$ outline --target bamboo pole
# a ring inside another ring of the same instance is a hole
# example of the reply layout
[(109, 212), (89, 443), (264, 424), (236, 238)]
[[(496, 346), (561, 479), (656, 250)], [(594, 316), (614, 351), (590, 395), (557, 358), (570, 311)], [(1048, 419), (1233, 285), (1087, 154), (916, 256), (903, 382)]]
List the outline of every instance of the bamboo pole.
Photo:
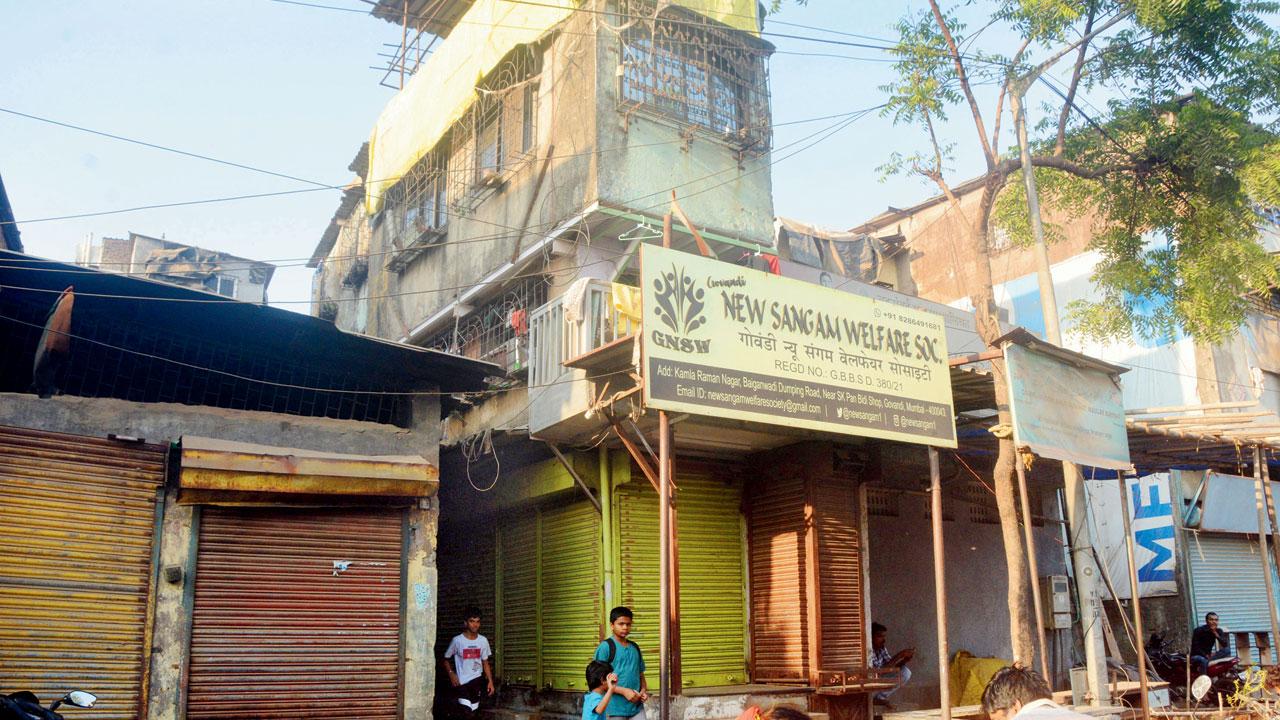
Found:
[(928, 450), (930, 471), (934, 572), (938, 644), (938, 660), (940, 683), (940, 699), (941, 713), (940, 720), (951, 720), (951, 701), (949, 683), (949, 654), (945, 570), (945, 560), (943, 530), (942, 499), (938, 451), (931, 446)]
[(1039, 584), (1038, 562), (1036, 557), (1025, 468), (1021, 457), (1015, 457), (1024, 533), (1035, 616), (1034, 621), (1036, 629), (1040, 655), (1040, 665), (1043, 678), (1052, 686), (1053, 680), (1049, 674), (1048, 649), (1044, 627), (1045, 618)]
[(1132, 505), (1128, 495), (1128, 488), (1123, 474), (1117, 469), (1117, 480), (1119, 484), (1124, 528), (1125, 533), (1133, 618), (1135, 650), (1136, 651), (1140, 686), (1142, 715), (1144, 719), (1149, 720), (1151, 713), (1148, 680), (1146, 668), (1145, 641), (1143, 637), (1144, 630), (1142, 620), (1139, 587), (1133, 535), (1130, 518)]
[(1264, 583), (1266, 589), (1270, 614), (1272, 644), (1276, 638), (1280, 638), (1280, 619), (1277, 614), (1275, 593), (1272, 580), (1271, 563), (1267, 548), (1269, 532), (1269, 523), (1264, 505), (1263, 454), (1260, 446), (1254, 446), (1254, 464), (1256, 507), (1258, 521), (1260, 558), (1262, 564)]

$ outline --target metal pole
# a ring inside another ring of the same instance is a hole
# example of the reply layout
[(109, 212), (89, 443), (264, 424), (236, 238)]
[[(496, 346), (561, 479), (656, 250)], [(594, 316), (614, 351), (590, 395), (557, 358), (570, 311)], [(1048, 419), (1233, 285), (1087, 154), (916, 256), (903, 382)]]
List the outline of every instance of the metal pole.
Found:
[(1093, 558), (1094, 552), (1087, 524), (1087, 501), (1082, 474), (1074, 463), (1062, 462), (1065, 484), (1064, 493), (1069, 524), (1072, 563), (1083, 632), (1090, 705), (1099, 706), (1109, 701), (1109, 691), (1100, 602), (1098, 598), (1098, 572)]
[[(1076, 464), (1063, 462), (1063, 470), (1071, 535), (1072, 561), (1084, 638), (1085, 657), (1092, 704), (1100, 705), (1109, 699), (1101, 610), (1098, 600), (1097, 578), (1092, 559), (1092, 543), (1085, 517), (1087, 505), (1082, 477)], [(1035, 241), (1035, 254), (1040, 299), (1046, 339), (1057, 346), (1062, 344), (1056, 298), (1045, 240), (1036, 184), (1027, 135), (1024, 91), (1025, 85), (1010, 95), (1018, 138), (1031, 227)]]
[[(1129, 498), (1127, 483), (1121, 472), (1117, 470), (1117, 478), (1120, 488), (1121, 507), (1125, 535), (1133, 617), (1135, 648), (1136, 652), (1140, 685), (1142, 717), (1149, 720), (1151, 712), (1146, 664), (1144, 632), (1141, 611), (1139, 587), (1133, 535), (1130, 516), (1132, 511), (1132, 505)], [(1120, 598), (1116, 597), (1117, 606)]]
[(931, 488), (931, 511), (937, 625), (938, 661), (940, 684), (940, 692), (941, 720), (951, 720), (951, 701), (949, 683), (949, 655), (947, 609), (945, 579), (945, 560), (943, 530), (941, 485), (938, 454), (936, 448), (930, 447), (928, 451)]
[(602, 555), (604, 611), (606, 620), (612, 607), (616, 604), (614, 599), (615, 577), (613, 548), (614, 544), (612, 509), (612, 480), (609, 450), (602, 445), (599, 449), (598, 467), (601, 511), (602, 543), (603, 551)]
[(659, 676), (660, 689), (659, 720), (669, 720), (671, 692), (670, 673), (670, 578), (669, 553), (670, 531), (669, 495), (671, 466), (670, 429), (669, 419), (666, 411), (659, 411), (659, 503), (660, 537), (659, 560), (660, 599)]
[[(1264, 492), (1264, 500), (1273, 533), (1280, 530), (1280, 524), (1277, 520), (1277, 512), (1269, 474), (1269, 461), (1266, 450), (1262, 450), (1262, 472)], [(1273, 567), (1280, 573), (1280, 542), (1276, 542), (1273, 535), (1271, 544)], [(1274, 638), (1271, 643), (1273, 651), (1276, 642), (1280, 642), (1280, 638)]]
[(1020, 457), (1014, 457), (1018, 481), (1024, 534), (1035, 614), (1034, 618), (1039, 646), (1041, 671), (1045, 680), (1052, 686), (1053, 679), (1049, 672), (1048, 649), (1044, 627), (1046, 617), (1043, 612), (1043, 600), (1040, 592), (1038, 566), (1034, 542), (1027, 483), (1024, 464)]
[(1264, 582), (1266, 589), (1270, 614), (1272, 644), (1276, 642), (1275, 638), (1280, 638), (1280, 619), (1277, 615), (1276, 599), (1272, 579), (1271, 563), (1267, 547), (1269, 531), (1269, 524), (1264, 506), (1264, 491), (1262, 470), (1263, 454), (1260, 446), (1254, 446), (1254, 472), (1256, 485), (1255, 489), (1259, 536), (1259, 553), (1262, 565)]

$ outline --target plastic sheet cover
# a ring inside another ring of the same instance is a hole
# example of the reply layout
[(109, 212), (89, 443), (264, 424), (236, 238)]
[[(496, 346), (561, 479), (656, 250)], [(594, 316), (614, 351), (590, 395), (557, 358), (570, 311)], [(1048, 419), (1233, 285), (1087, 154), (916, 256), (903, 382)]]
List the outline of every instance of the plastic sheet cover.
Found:
[[(572, 0), (542, 0), (536, 4), (499, 0), (477, 0), (459, 23), (381, 113), (369, 141), (370, 166), (366, 179), (367, 211), (371, 216), (381, 210), (384, 193), (438, 143), (450, 126), (462, 117), (475, 98), (475, 86), (515, 47), (535, 41), (571, 14), (578, 4)], [(680, 5), (739, 30), (759, 35), (755, 0), (682, 0), (668, 4)]]

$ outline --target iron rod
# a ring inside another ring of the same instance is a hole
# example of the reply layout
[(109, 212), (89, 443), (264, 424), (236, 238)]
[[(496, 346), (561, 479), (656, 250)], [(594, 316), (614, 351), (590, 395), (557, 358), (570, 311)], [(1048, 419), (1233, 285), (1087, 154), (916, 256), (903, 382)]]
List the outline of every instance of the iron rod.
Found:
[[(1117, 469), (1117, 480), (1119, 484), (1128, 567), (1134, 631), (1134, 639), (1140, 686), (1142, 715), (1145, 720), (1149, 720), (1151, 713), (1145, 651), (1144, 630), (1142, 620), (1138, 577), (1131, 518), (1132, 507), (1129, 497), (1127, 483), (1122, 473)], [(1116, 597), (1117, 607), (1120, 599)]]
[(669, 564), (670, 542), (670, 507), (668, 502), (670, 485), (671, 457), (669, 420), (666, 411), (659, 411), (658, 425), (659, 435), (659, 499), (660, 533), (659, 564), (660, 598), (659, 677), (660, 687), (659, 720), (670, 720), (671, 685), (670, 680), (670, 568)]
[(1272, 644), (1276, 642), (1275, 638), (1280, 638), (1280, 619), (1277, 615), (1276, 599), (1272, 581), (1271, 562), (1267, 547), (1269, 531), (1269, 523), (1264, 506), (1264, 499), (1265, 495), (1262, 465), (1263, 461), (1263, 454), (1260, 446), (1254, 446), (1254, 464), (1256, 507), (1259, 533), (1259, 554), (1263, 571), (1263, 579), (1267, 594), (1270, 615)]

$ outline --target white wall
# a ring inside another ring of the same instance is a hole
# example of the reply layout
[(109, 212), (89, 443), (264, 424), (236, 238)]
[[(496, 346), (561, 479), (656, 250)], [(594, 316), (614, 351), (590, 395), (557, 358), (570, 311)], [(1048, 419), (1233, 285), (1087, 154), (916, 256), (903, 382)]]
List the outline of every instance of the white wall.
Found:
[[(917, 494), (900, 496), (897, 517), (873, 516), (869, 518), (869, 570), (870, 618), (888, 627), (887, 645), (891, 653), (908, 646), (916, 649), (911, 682), (896, 693), (892, 700), (896, 706), (938, 707), (938, 647), (930, 521), (926, 518), (927, 497)], [(967, 503), (944, 499), (944, 517), (951, 517), (954, 507), (954, 519), (944, 521), (949, 642), (951, 654), (963, 649), (977, 656), (1009, 657), (1007, 586), (1000, 526), (969, 522)], [(1035, 529), (1039, 570), (1042, 575), (1065, 573), (1058, 525), (1049, 522)], [(1056, 509), (1045, 508), (1050, 516), (1056, 516)]]

